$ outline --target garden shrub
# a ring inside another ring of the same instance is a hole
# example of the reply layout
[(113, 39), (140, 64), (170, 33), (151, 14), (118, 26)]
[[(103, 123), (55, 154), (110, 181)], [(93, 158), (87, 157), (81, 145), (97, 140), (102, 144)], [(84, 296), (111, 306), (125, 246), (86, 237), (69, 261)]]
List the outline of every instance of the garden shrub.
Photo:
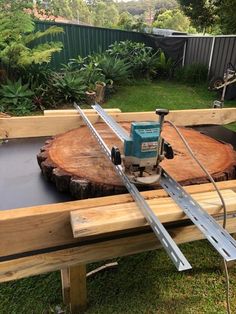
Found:
[(180, 68), (176, 70), (175, 77), (178, 81), (181, 81), (185, 83), (196, 84), (202, 83), (207, 81), (208, 69), (206, 65), (202, 64), (196, 64), (198, 63), (194, 64), (193, 64), (185, 66), (184, 68)]
[(87, 87), (84, 82), (83, 77), (81, 77), (74, 73), (57, 73), (55, 72), (52, 76), (49, 83), (49, 88), (48, 93), (53, 97), (54, 101), (60, 103), (58, 104), (65, 103), (74, 103), (72, 102), (77, 101), (79, 102), (84, 100), (85, 98), (85, 92), (87, 88)]
[(152, 48), (147, 46), (146, 47), (144, 43), (140, 43), (128, 41), (124, 41), (120, 42), (116, 42), (110, 46), (107, 52), (109, 55), (120, 59), (130, 66), (130, 70), (132, 74), (133, 78), (141, 77), (152, 78), (157, 75), (157, 69), (160, 62), (160, 52), (159, 50), (155, 52)]
[(101, 73), (104, 75), (106, 82), (111, 81), (118, 83), (126, 82), (129, 77), (130, 73), (130, 65), (129, 63), (125, 63), (124, 60), (114, 57), (108, 55), (104, 55), (99, 61), (98, 65), (101, 70)]
[(15, 115), (24, 115), (29, 114), (33, 109), (34, 111), (35, 107), (33, 103), (33, 97), (34, 93), (29, 89), (29, 85), (27, 84), (22, 85), (21, 79), (17, 80), (19, 81), (14, 82), (7, 80), (6, 84), (2, 84), (1, 86), (0, 93), (1, 98), (0, 105), (0, 111), (6, 111), (11, 113)]
[(171, 58), (166, 57), (166, 56), (163, 51), (159, 51), (159, 54), (158, 59), (156, 65), (156, 74), (157, 78), (171, 78), (172, 74), (173, 66), (173, 62)]
[[(39, 93), (46, 88), (46, 85), (51, 72), (45, 65), (49, 63), (53, 54), (62, 50), (62, 42), (53, 41), (41, 43), (37, 40), (49, 35), (52, 36), (64, 32), (62, 27), (52, 26), (43, 31), (35, 31), (35, 23), (32, 16), (27, 9), (32, 9), (33, 2), (29, 2), (29, 6), (23, 1), (2, 1), (0, 9), (0, 85), (0, 92), (2, 97), (0, 100), (0, 111), (7, 111), (17, 115), (30, 113), (38, 104)], [(43, 70), (39, 67), (44, 67)], [(32, 48), (32, 43), (34, 44)]]

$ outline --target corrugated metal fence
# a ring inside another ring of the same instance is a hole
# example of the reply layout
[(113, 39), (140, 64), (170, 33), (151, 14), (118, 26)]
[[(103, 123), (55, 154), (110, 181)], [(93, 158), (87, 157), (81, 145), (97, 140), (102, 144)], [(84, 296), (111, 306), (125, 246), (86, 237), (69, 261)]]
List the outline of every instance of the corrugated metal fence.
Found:
[[(70, 24), (50, 22), (38, 21), (36, 23), (36, 29), (43, 31), (49, 27), (55, 25), (64, 28), (64, 33), (57, 34), (52, 36), (47, 36), (47, 41), (62, 41), (64, 48), (60, 53), (54, 55), (52, 62), (52, 67), (57, 67), (61, 64), (68, 62), (69, 58), (74, 58), (80, 55), (84, 57), (94, 52), (101, 52), (106, 50), (110, 45), (116, 41), (133, 40), (131, 41), (143, 42), (148, 45), (151, 45), (151, 39), (146, 35), (141, 33), (118, 30), (114, 29), (110, 29)], [(37, 41), (40, 43), (42, 43), (46, 40), (43, 38)]]
[(200, 63), (205, 64), (208, 68), (209, 73), (209, 77), (213, 76), (222, 76), (225, 70), (227, 63), (231, 62), (232, 64), (236, 66), (236, 36), (222, 36), (208, 37), (187, 37), (186, 51), (184, 65), (187, 65), (195, 63)]
[[(150, 36), (147, 34), (111, 29), (78, 25), (74, 24), (68, 24), (51, 22), (37, 21), (36, 26), (37, 30), (44, 30), (50, 26), (55, 25), (62, 27), (65, 33), (58, 34), (52, 37), (47, 37), (48, 41), (53, 40), (57, 40), (62, 42), (64, 46), (63, 50), (59, 53), (54, 55), (52, 62), (52, 67), (59, 67), (62, 63), (67, 63), (70, 58), (74, 58), (79, 55), (86, 56), (94, 52), (101, 52), (107, 49), (110, 45), (116, 41), (130, 40), (143, 43), (156, 49), (160, 48), (173, 58), (179, 59), (183, 57), (182, 65), (189, 65), (195, 63), (205, 64), (208, 68), (210, 77), (214, 75), (223, 75), (225, 68), (228, 62), (232, 62), (236, 66), (236, 36), (222, 36), (210, 37), (206, 36), (198, 37), (184, 36), (162, 37)], [(44, 42), (45, 39), (40, 39), (39, 42)]]

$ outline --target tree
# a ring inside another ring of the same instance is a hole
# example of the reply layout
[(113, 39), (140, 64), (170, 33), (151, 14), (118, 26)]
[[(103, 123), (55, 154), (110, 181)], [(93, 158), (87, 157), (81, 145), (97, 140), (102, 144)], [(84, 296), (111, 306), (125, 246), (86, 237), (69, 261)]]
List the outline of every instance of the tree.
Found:
[(112, 2), (112, 3), (108, 5), (103, 1), (98, 1), (96, 5), (94, 6), (92, 10), (93, 18), (93, 24), (96, 26), (106, 27), (110, 28), (113, 27), (118, 24), (119, 18), (119, 12), (115, 4), (115, 3)]
[(13, 0), (15, 1), (7, 0), (0, 0), (0, 12), (2, 13), (10, 11), (10, 12), (14, 12), (25, 9), (32, 9), (33, 7), (33, 1), (27, 0)]
[(139, 17), (137, 17), (133, 26), (133, 30), (140, 32), (144, 32), (144, 31), (147, 26), (147, 25), (143, 19), (143, 17), (141, 16)]
[(154, 16), (153, 21), (154, 22), (158, 20), (159, 15), (163, 14), (166, 10), (167, 9), (162, 8), (160, 9), (159, 9), (156, 11)]
[(215, 11), (214, 0), (179, 0), (181, 7), (184, 12), (191, 20), (193, 24), (196, 28), (204, 33), (207, 29), (208, 27), (212, 26), (215, 22), (216, 17), (215, 15)]
[(50, 17), (50, 15), (57, 16), (61, 16), (70, 20), (77, 20), (89, 23), (91, 22), (91, 15), (88, 4), (83, 0), (53, 0), (45, 2), (42, 2), (42, 0), (37, 0), (37, 7), (39, 10), (43, 8), (44, 9), (40, 11), (43, 13), (47, 12)]
[(223, 33), (226, 34), (235, 34), (236, 32), (236, 20), (235, 16), (236, 0), (217, 0), (215, 4), (216, 6), (216, 11), (219, 17), (219, 21), (220, 27)]
[[(165, 29), (171, 29), (183, 32), (188, 32), (190, 28), (190, 21), (188, 17), (184, 15), (182, 11), (178, 9), (174, 10), (167, 10), (164, 12), (158, 15), (157, 20), (153, 23), (153, 27), (155, 27)], [(191, 32), (193, 32), (193, 30), (191, 27)]]
[(128, 30), (132, 30), (135, 20), (133, 16), (130, 13), (126, 12), (122, 12), (119, 16), (119, 20), (117, 26), (122, 29)]
[[(34, 41), (47, 35), (51, 34), (51, 35), (63, 32), (63, 29), (55, 26), (50, 27), (43, 32), (39, 31), (35, 31), (35, 24), (32, 17), (27, 10), (33, 8), (29, 6), (29, 1), (0, 1), (0, 60), (5, 64), (12, 68), (26, 67), (32, 64), (40, 64), (44, 62), (49, 62), (53, 53), (61, 50), (63, 45), (59, 42), (44, 42), (46, 43), (35, 45), (32, 49), (30, 46)], [(7, 5), (7, 12), (5, 10)]]
[[(147, 9), (147, 6), (150, 6), (150, 0), (129, 0), (131, 1), (123, 2), (118, 2), (118, 6), (121, 13), (126, 11), (133, 15), (143, 15)], [(165, 9), (173, 9), (178, 8), (178, 2), (175, 0), (151, 0), (151, 4), (154, 10)]]
[(84, 22), (91, 23), (92, 21), (91, 14), (87, 5), (84, 1), (85, 0), (69, 0), (69, 6), (72, 12), (72, 17), (73, 19), (77, 19)]

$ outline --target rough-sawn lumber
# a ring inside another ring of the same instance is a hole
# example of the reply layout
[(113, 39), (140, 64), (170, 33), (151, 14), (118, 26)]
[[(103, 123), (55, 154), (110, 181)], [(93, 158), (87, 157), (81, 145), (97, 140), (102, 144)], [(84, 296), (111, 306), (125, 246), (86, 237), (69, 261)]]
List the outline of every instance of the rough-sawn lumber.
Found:
[[(48, 248), (81, 242), (81, 239), (74, 239), (70, 222), (70, 214), (72, 211), (81, 210), (97, 207), (109, 207), (119, 203), (120, 209), (125, 205), (133, 202), (132, 198), (129, 194), (110, 196), (93, 199), (88, 199), (77, 201), (54, 204), (30, 207), (12, 210), (0, 211), (0, 257), (6, 256)], [(196, 185), (185, 187), (186, 191), (194, 196), (197, 193), (213, 191), (214, 189), (211, 183)], [(146, 200), (151, 201), (160, 198), (164, 200), (167, 196), (166, 192), (162, 190), (153, 190), (153, 191), (140, 192)], [(222, 191), (228, 189), (236, 190), (236, 180), (229, 180), (231, 181), (219, 182), (216, 184)], [(143, 226), (145, 222), (143, 220)]]
[[(44, 136), (51, 136), (71, 130), (84, 124), (81, 117), (76, 113), (71, 114), (36, 116), (14, 117), (6, 118), (8, 117), (0, 118), (0, 139), (37, 137)], [(236, 108), (225, 108), (221, 109), (202, 109), (180, 110), (175, 110), (171, 111), (167, 118), (177, 125), (182, 126), (213, 124), (228, 124), (236, 121)], [(156, 120), (157, 118), (154, 112), (130, 112), (118, 113), (113, 112), (109, 114), (119, 122), (123, 121), (128, 122), (135, 121)], [(90, 113), (89, 116), (90, 122), (95, 123), (101, 121), (97, 114)]]
[[(162, 247), (153, 232), (138, 235), (124, 236), (120, 238), (86, 245), (68, 249), (60, 250), (54, 252), (25, 257), (14, 260), (5, 261), (0, 263), (0, 282), (5, 282), (31, 276), (53, 271), (80, 264), (85, 264), (103, 260), (115, 258), (152, 250), (157, 249)], [(200, 240), (204, 238), (203, 234), (194, 226), (183, 227), (175, 227), (167, 228), (171, 236), (177, 244)], [(236, 218), (232, 218), (228, 220), (227, 229), (230, 233), (236, 233)], [(221, 224), (222, 224), (222, 221), (217, 221)]]
[[(135, 202), (119, 205), (112, 205), (100, 207), (96, 206), (97, 207), (81, 210), (71, 212), (71, 223), (74, 237), (81, 239), (85, 237), (94, 236), (115, 232), (120, 232), (121, 233), (133, 229), (147, 226), (147, 223), (140, 210)], [(173, 200), (169, 198), (158, 198), (147, 201), (152, 210), (162, 223), (178, 222), (187, 218), (184, 213)], [(216, 191), (212, 192), (198, 193), (193, 195), (193, 197), (210, 215), (222, 215), (223, 211), (222, 210), (221, 201)], [(226, 204), (228, 213), (236, 212), (236, 193), (231, 190), (225, 190), (221, 192)]]

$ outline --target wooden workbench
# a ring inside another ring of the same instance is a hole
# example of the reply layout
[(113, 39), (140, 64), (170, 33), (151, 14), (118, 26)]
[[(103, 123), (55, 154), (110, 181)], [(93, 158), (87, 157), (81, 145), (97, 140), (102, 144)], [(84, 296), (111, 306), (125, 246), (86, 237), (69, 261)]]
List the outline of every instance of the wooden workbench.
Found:
[[(96, 261), (142, 252), (159, 248), (160, 244), (145, 222), (130, 195), (125, 195), (102, 197), (100, 198), (8, 210), (0, 212), (0, 282), (8, 281), (61, 269), (64, 300), (71, 305), (72, 313), (83, 311), (86, 307), (86, 264)], [(0, 118), (0, 139), (36, 137), (54, 135), (74, 128), (83, 124), (81, 119), (75, 111), (65, 111), (53, 112), (49, 111), (44, 116), (30, 117), (8, 117)], [(187, 221), (181, 210), (172, 202), (163, 190), (141, 192), (163, 223), (179, 222), (166, 227), (177, 244), (198, 240), (203, 238), (202, 234), (192, 225), (183, 226), (182, 222)], [(211, 109), (174, 111), (170, 112), (169, 119), (179, 125), (218, 124), (230, 123), (236, 121), (236, 108), (229, 109)], [(220, 203), (211, 184), (207, 184), (187, 186), (186, 190), (199, 200), (204, 208), (221, 222), (221, 216)], [(236, 190), (236, 180), (217, 182), (225, 198), (230, 213), (236, 212), (235, 194)], [(110, 114), (118, 121), (138, 121), (156, 119), (155, 114), (149, 112), (145, 113), (122, 113), (117, 110), (111, 110)], [(236, 218), (228, 218), (227, 230), (232, 233), (236, 232)], [(100, 122), (100, 118), (92, 111), (86, 111), (93, 123)], [(101, 217), (98, 222), (97, 216)]]

